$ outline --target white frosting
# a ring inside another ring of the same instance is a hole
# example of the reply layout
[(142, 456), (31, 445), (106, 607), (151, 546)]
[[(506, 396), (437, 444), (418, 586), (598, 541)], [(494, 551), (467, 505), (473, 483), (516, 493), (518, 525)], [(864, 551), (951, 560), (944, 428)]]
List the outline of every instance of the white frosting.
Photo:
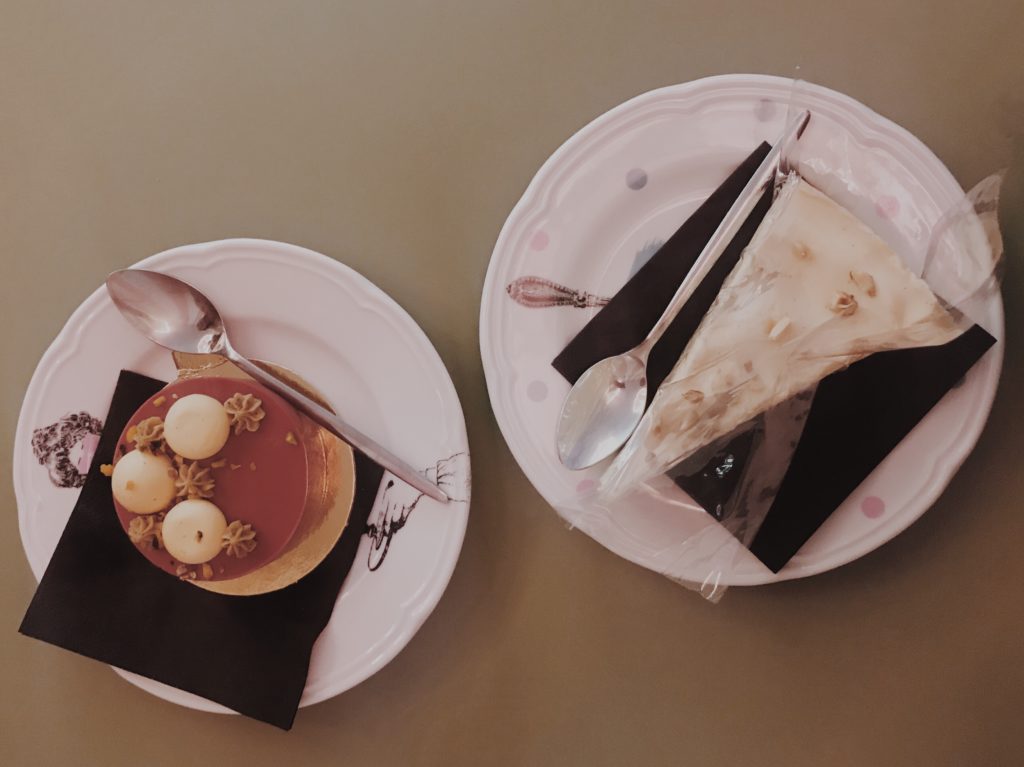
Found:
[(638, 428), (605, 475), (603, 487), (614, 494), (661, 473), (738, 426), (814, 384), (826, 376), (877, 350), (943, 344), (960, 332), (927, 285), (906, 269), (898, 255), (850, 212), (794, 175), (788, 180), (681, 357), (660, 390)]
[(227, 523), (223, 514), (215, 504), (205, 500), (193, 499), (180, 502), (169, 511), (163, 521), (162, 531), (164, 547), (173, 558), (184, 564), (200, 564), (213, 559), (221, 550), (223, 534), (227, 528)]
[(121, 457), (114, 466), (111, 478), (113, 495), (118, 502), (129, 511), (139, 514), (150, 514), (160, 511), (168, 506), (175, 496), (174, 469), (169, 459), (162, 455), (155, 455), (146, 451), (132, 450)]
[(222, 404), (215, 399), (205, 394), (189, 394), (175, 401), (168, 410), (164, 423), (164, 437), (170, 449), (182, 457), (192, 460), (197, 460), (211, 457), (222, 449), (228, 438), (230, 425), (229, 417)]

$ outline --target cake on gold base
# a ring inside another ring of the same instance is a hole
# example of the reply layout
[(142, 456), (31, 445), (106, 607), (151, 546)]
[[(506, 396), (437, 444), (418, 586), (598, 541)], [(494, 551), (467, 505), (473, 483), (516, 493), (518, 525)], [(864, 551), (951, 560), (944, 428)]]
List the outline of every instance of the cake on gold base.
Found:
[[(347, 523), (355, 488), (354, 456), (349, 446), (318, 426), (225, 359), (216, 356), (174, 354), (180, 376), (142, 405), (129, 421), (119, 441), (111, 474), (116, 511), (125, 531), (142, 555), (166, 572), (205, 589), (231, 595), (250, 595), (269, 592), (290, 585), (314, 569), (335, 546)], [(261, 366), (327, 406), (322, 397), (292, 372), (266, 363)]]

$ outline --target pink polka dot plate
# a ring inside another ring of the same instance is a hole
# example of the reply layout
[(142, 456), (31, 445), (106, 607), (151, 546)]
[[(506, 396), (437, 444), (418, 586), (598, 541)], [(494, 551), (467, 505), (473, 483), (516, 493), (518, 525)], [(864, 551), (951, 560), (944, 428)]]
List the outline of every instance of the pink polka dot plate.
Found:
[[(707, 522), (707, 515), (685, 496), (671, 508), (616, 507), (612, 515), (593, 514), (587, 496), (602, 467), (574, 473), (560, 466), (553, 443), (556, 417), (569, 386), (551, 366), (551, 360), (633, 273), (756, 145), (780, 135), (794, 89), (792, 80), (762, 75), (723, 75), (646, 92), (600, 116), (567, 140), (543, 165), (508, 218), (495, 245), (483, 292), (480, 325), (481, 350), (493, 411), (511, 451), (533, 485), (564, 519), (622, 557), (676, 579), (699, 582), (707, 572), (691, 561), (665, 558), (665, 541), (686, 539)], [(1002, 344), (997, 344), (860, 486), (777, 575), (734, 542), (734, 565), (724, 576), (723, 585), (755, 585), (818, 574), (861, 557), (905, 530), (933, 504), (977, 441), (991, 408), (1001, 368)], [(798, 97), (818, 122), (833, 125), (808, 155), (818, 157), (820, 176), (814, 182), (861, 218), (903, 255), (911, 269), (919, 268), (935, 224), (964, 192), (939, 159), (913, 135), (849, 97), (820, 86), (802, 84)], [(1003, 338), (1003, 309), (998, 295), (968, 305), (968, 315), (999, 339)]]

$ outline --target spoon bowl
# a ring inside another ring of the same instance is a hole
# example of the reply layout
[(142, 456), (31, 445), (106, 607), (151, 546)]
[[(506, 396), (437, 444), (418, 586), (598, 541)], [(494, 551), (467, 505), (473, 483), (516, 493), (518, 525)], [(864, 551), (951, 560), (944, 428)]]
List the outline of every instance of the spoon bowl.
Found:
[(573, 388), (573, 396), (565, 399), (556, 432), (559, 458), (568, 469), (577, 470), (592, 466), (615, 452), (635, 430), (644, 412), (648, 393), (645, 359), (632, 352), (601, 360), (584, 372)]
[(197, 289), (185, 282), (166, 274), (138, 269), (125, 269), (111, 273), (105, 281), (109, 295), (121, 313), (141, 333), (163, 347), (182, 353), (222, 353), (227, 341), (223, 321), (213, 303)]

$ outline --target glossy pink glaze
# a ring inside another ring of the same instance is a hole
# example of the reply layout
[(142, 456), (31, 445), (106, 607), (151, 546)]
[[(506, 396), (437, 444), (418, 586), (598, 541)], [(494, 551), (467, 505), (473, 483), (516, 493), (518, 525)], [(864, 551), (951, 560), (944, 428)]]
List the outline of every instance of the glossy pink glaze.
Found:
[[(176, 398), (196, 393), (208, 394), (222, 403), (236, 393), (250, 393), (261, 400), (265, 415), (257, 431), (235, 434), (233, 428), (224, 449), (210, 458), (199, 461), (204, 467), (225, 458), (227, 466), (211, 470), (215, 480), (214, 494), (210, 500), (220, 508), (229, 523), (238, 519), (252, 525), (257, 535), (257, 547), (247, 557), (239, 559), (222, 552), (209, 563), (213, 569), (212, 581), (239, 577), (255, 570), (276, 558), (286, 546), (297, 528), (305, 505), (307, 489), (307, 456), (301, 440), (295, 446), (285, 441), (289, 431), (298, 438), (301, 432), (300, 416), (284, 400), (256, 382), (229, 378), (204, 377), (172, 382), (137, 410), (122, 433), (117, 451), (117, 457), (135, 447), (125, 437), (130, 427), (151, 416), (164, 417)], [(142, 546), (139, 550), (151, 563), (174, 575), (178, 565), (165, 550)], [(126, 510), (115, 500), (114, 504), (126, 536), (129, 523), (136, 515)], [(167, 399), (161, 405), (153, 404), (162, 396)]]

